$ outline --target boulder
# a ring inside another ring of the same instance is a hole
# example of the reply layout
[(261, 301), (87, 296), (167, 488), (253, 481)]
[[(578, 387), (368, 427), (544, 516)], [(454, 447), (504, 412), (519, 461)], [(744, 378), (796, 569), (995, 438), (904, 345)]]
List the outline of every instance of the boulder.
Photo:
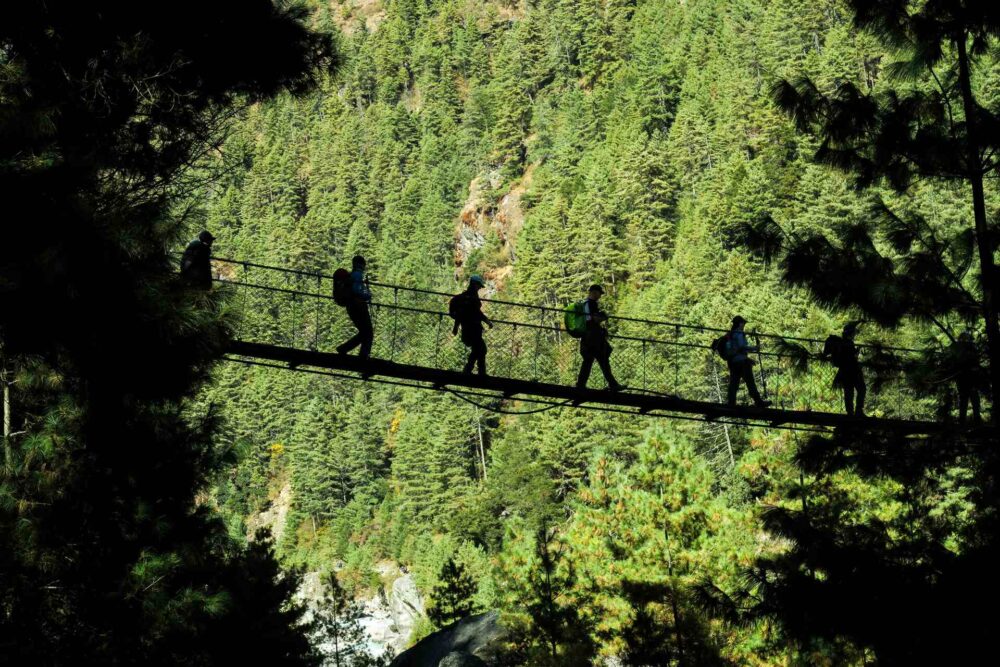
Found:
[(439, 662), (437, 667), (488, 667), (487, 663), (478, 657), (470, 653), (457, 651), (448, 654)]
[(396, 657), (389, 667), (488, 667), (495, 663), (495, 655), (505, 634), (498, 621), (498, 615), (495, 611), (468, 617), (460, 620), (430, 635)]

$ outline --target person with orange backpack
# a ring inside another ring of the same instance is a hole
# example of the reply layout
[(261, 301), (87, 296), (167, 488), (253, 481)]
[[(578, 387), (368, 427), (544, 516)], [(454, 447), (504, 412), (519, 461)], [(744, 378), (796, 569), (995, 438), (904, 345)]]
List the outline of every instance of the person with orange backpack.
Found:
[(352, 270), (349, 275), (342, 269), (338, 269), (334, 276), (334, 301), (345, 307), (349, 318), (357, 329), (357, 334), (336, 348), (339, 354), (345, 354), (360, 346), (359, 355), (360, 359), (369, 359), (373, 343), (374, 333), (369, 309), (371, 294), (365, 274), (366, 260), (359, 254), (352, 259)]
[(478, 375), (486, 375), (486, 359), (487, 347), (483, 337), (483, 322), (492, 328), (494, 323), (482, 312), (482, 302), (479, 296), (478, 292), (486, 286), (484, 280), (479, 274), (471, 276), (468, 288), (463, 292), (452, 297), (449, 303), (449, 314), (454, 320), (452, 335), (457, 335), (461, 326), (461, 340), (469, 349), (469, 356), (462, 373), (471, 374), (474, 366), (478, 365)]

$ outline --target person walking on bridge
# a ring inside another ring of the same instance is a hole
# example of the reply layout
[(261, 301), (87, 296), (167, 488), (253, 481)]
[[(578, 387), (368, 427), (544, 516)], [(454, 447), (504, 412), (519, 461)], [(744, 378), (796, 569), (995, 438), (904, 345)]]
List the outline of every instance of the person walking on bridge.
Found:
[(745, 383), (748, 392), (756, 408), (768, 407), (772, 402), (762, 398), (756, 385), (753, 369), (754, 361), (748, 357), (750, 353), (758, 352), (758, 348), (749, 345), (744, 331), (746, 320), (738, 315), (733, 318), (730, 331), (724, 338), (725, 356), (730, 374), (727, 397), (727, 404), (731, 407), (735, 407), (738, 389), (741, 381)]
[(469, 356), (462, 373), (468, 374), (472, 373), (474, 366), (478, 365), (478, 374), (484, 377), (487, 373), (486, 366), (487, 347), (483, 337), (483, 323), (492, 328), (494, 323), (482, 312), (482, 302), (479, 296), (479, 291), (485, 287), (485, 281), (479, 274), (471, 276), (467, 290), (453, 297), (449, 304), (449, 314), (454, 320), (452, 334), (456, 336), (461, 326), (461, 339), (464, 345), (469, 348)]
[(203, 230), (197, 237), (188, 244), (182, 256), (180, 267), (180, 274), (185, 283), (194, 288), (204, 290), (211, 290), (212, 284), (211, 261), (211, 246), (215, 239), (209, 231)]
[(859, 358), (859, 350), (855, 343), (855, 339), (859, 322), (853, 321), (844, 326), (841, 337), (830, 335), (824, 345), (823, 357), (829, 359), (834, 366), (838, 368), (833, 384), (835, 388), (843, 389), (845, 410), (848, 416), (863, 417), (866, 394), (866, 385), (862, 368)]
[(583, 359), (576, 385), (578, 389), (585, 389), (595, 360), (596, 360), (604, 376), (608, 390), (616, 392), (621, 390), (621, 386), (615, 378), (610, 367), (610, 355), (613, 349), (608, 340), (608, 333), (606, 327), (608, 316), (599, 306), (599, 301), (603, 293), (602, 285), (595, 284), (590, 286), (583, 308), (586, 322), (586, 327), (580, 340), (580, 353)]
[(350, 295), (346, 307), (348, 317), (357, 329), (357, 334), (336, 348), (339, 354), (346, 354), (360, 346), (359, 357), (363, 359), (368, 359), (372, 349), (374, 334), (369, 308), (371, 300), (371, 294), (365, 273), (366, 261), (362, 255), (355, 255), (352, 260), (352, 270), (350, 274)]
[(947, 350), (948, 360), (956, 386), (958, 394), (960, 423), (965, 423), (970, 402), (972, 406), (973, 418), (974, 423), (981, 424), (980, 388), (983, 384), (982, 371), (979, 352), (971, 332), (965, 331), (958, 338)]

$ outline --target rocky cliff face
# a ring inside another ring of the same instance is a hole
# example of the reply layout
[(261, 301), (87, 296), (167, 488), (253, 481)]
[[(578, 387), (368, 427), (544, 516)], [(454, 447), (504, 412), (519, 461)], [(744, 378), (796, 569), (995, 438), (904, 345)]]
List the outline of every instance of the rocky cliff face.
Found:
[(253, 540), (258, 529), (263, 528), (269, 529), (273, 537), (275, 544), (279, 543), (283, 536), (287, 518), (292, 502), (292, 489), (291, 484), (286, 482), (281, 488), (277, 495), (263, 512), (249, 516), (246, 521), (247, 533), (247, 540)]
[[(367, 636), (366, 648), (374, 656), (395, 655), (403, 651), (418, 620), (425, 615), (425, 604), (410, 574), (402, 574), (397, 566), (386, 563), (378, 568), (383, 578), (396, 575), (391, 584), (369, 597), (358, 599), (362, 609), (360, 624)], [(304, 601), (310, 610), (317, 609), (321, 603), (325, 592), (319, 571), (305, 574), (298, 595), (299, 599)]]
[[(530, 185), (534, 166), (529, 166), (520, 180), (494, 203), (492, 192), (500, 185), (498, 172), (490, 172), (476, 177), (470, 184), (468, 197), (461, 211), (455, 232), (454, 261), (457, 275), (465, 268), (475, 271), (481, 270), (490, 282), (490, 294), (500, 291), (511, 274), (516, 260), (516, 239), (524, 224), (522, 197)], [(466, 267), (474, 253), (490, 243), (495, 244), (494, 252), (490, 257), (479, 258), (486, 263), (485, 267)]]

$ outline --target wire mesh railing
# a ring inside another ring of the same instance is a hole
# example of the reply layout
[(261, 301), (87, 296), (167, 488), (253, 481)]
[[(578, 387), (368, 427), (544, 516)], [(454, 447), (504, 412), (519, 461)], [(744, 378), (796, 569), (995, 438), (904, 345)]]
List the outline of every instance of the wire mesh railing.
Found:
[[(231, 302), (240, 312), (237, 336), (240, 340), (330, 353), (355, 333), (344, 308), (334, 303), (332, 275), (282, 268), (237, 260), (214, 258), (215, 279), (233, 292)], [(725, 402), (729, 377), (725, 362), (712, 351), (710, 342), (724, 330), (697, 325), (611, 316), (608, 322), (612, 366), (619, 382), (629, 390), (711, 402)], [(487, 364), (490, 375), (563, 385), (575, 383), (581, 360), (578, 341), (564, 330), (562, 309), (484, 298), (484, 310), (495, 325), (483, 335), (488, 347)], [(448, 316), (449, 293), (372, 282), (371, 316), (375, 335), (372, 356), (393, 362), (446, 370), (462, 370), (469, 352), (458, 336), (452, 335), (453, 320)], [(755, 377), (761, 393), (780, 409), (843, 412), (843, 391), (833, 385), (837, 368), (819, 360), (824, 341), (749, 331), (748, 339), (761, 350), (753, 355)], [(907, 389), (903, 369), (920, 351), (862, 345), (861, 363), (878, 358), (877, 370), (871, 369), (866, 410), (869, 414), (910, 419), (932, 417), (933, 406)], [(589, 383), (593, 389), (605, 386), (596, 368)], [(745, 389), (740, 387), (740, 402), (746, 401)], [(803, 357), (813, 360), (803, 368)]]

